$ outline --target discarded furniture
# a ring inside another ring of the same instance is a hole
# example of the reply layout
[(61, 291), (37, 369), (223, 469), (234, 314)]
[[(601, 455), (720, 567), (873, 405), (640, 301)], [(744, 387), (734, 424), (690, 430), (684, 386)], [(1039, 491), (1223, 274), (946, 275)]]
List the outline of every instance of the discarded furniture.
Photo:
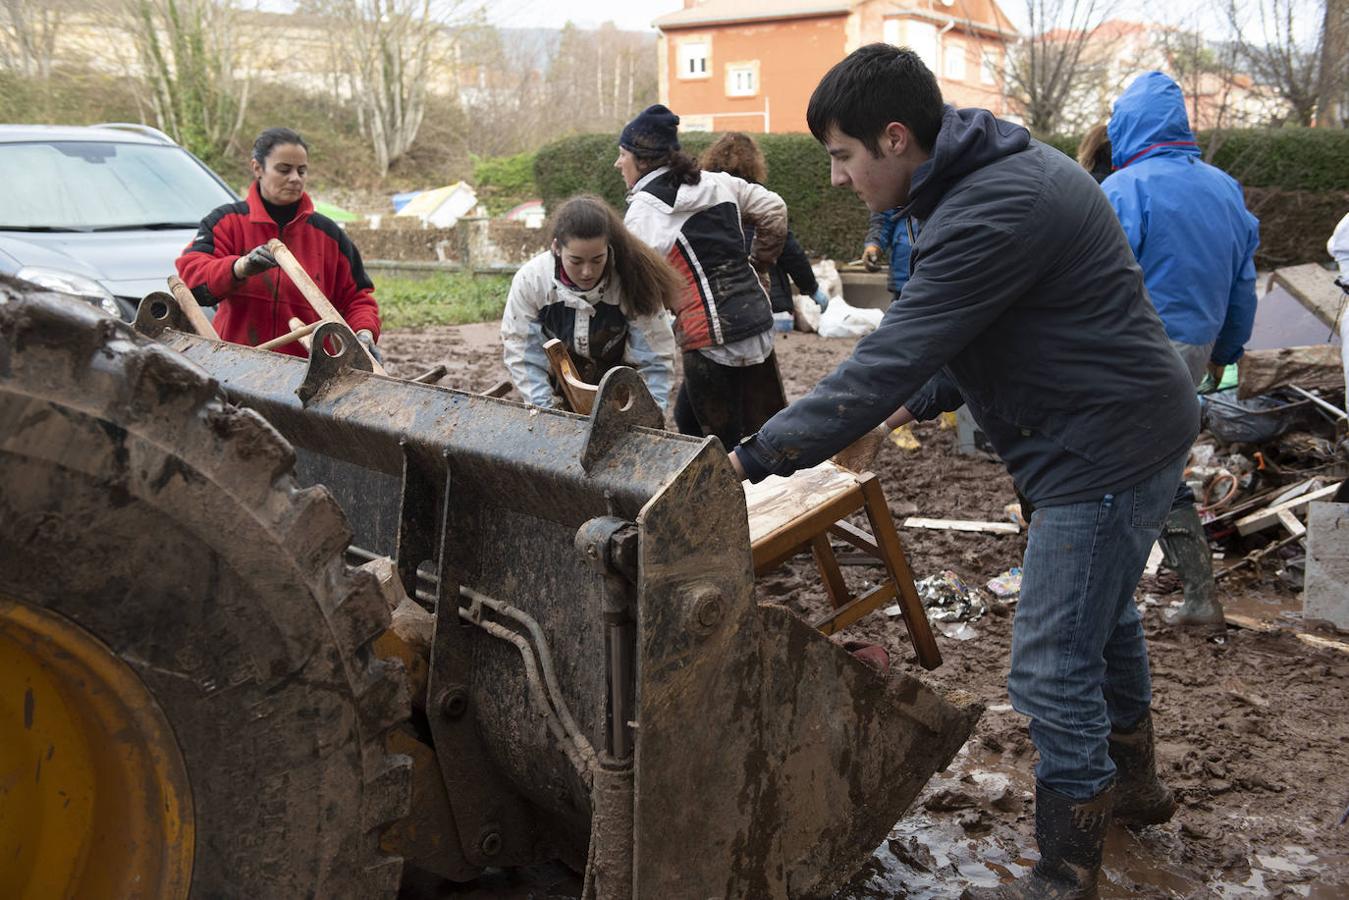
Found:
[(584, 415), (589, 415), (593, 407), (598, 387), (582, 380), (566, 346), (562, 341), (555, 338), (546, 342), (543, 348), (547, 356), (554, 379), (571, 411)]
[[(897, 601), (919, 661), (927, 670), (940, 666), (941, 658), (878, 479), (872, 473), (856, 474), (829, 461), (786, 478), (773, 475), (758, 484), (745, 484), (754, 575), (760, 576), (805, 549), (811, 549), (834, 610), (811, 624), (827, 635), (839, 632), (884, 604)], [(882, 562), (888, 575), (880, 584), (859, 597), (853, 597), (846, 586), (829, 537), (833, 535)], [(846, 521), (847, 516), (864, 511), (871, 525), (871, 533)]]

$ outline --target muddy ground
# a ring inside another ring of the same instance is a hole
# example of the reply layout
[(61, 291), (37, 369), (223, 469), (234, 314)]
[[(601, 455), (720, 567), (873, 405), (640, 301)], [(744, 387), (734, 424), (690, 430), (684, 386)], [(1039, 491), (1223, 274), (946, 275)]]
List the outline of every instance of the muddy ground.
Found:
[[(1162, 624), (1160, 611), (1180, 598), (1178, 583), (1164, 571), (1140, 584), (1154, 676), (1154, 711), (1161, 773), (1177, 791), (1182, 807), (1173, 822), (1136, 833), (1113, 827), (1106, 848), (1102, 897), (1349, 897), (1349, 824), (1339, 824), (1349, 802), (1349, 654), (1300, 642), (1300, 600), (1274, 562), (1256, 572), (1220, 581), (1220, 596), (1230, 609), (1279, 625), (1272, 633), (1236, 628), (1208, 637), (1172, 632)], [(945, 665), (921, 677), (938, 688), (960, 688), (978, 695), (988, 707), (974, 734), (947, 771), (935, 779), (841, 897), (953, 898), (969, 883), (990, 884), (1033, 865), (1033, 751), (1024, 720), (1010, 709), (1005, 685), (1014, 605), (998, 608), (972, 625), (978, 636), (962, 641), (937, 635)], [(908, 452), (887, 444), (876, 462), (893, 515), (1005, 521), (1005, 506), (1014, 499), (1011, 482), (999, 463), (955, 453), (954, 433), (929, 423), (915, 429), (922, 449)], [(445, 386), (482, 391), (505, 377), (494, 324), (387, 333), (381, 342), (393, 373), (408, 377), (441, 362), (450, 367)], [(950, 569), (971, 585), (980, 585), (1020, 562), (1025, 538), (901, 528), (901, 537), (917, 579)], [(848, 354), (852, 342), (794, 334), (778, 336), (778, 351), (789, 398), (798, 397)], [(812, 616), (825, 610), (825, 595), (808, 557), (759, 580), (760, 595)], [(845, 636), (883, 644), (897, 667), (920, 674), (900, 621), (875, 612)], [(854, 589), (880, 570), (849, 566), (844, 570)]]

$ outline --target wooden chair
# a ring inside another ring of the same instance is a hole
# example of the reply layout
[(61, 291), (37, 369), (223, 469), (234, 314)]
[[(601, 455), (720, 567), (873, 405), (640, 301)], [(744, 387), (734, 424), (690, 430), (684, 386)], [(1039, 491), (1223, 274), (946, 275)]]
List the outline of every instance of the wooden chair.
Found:
[[(811, 624), (826, 634), (837, 633), (886, 603), (898, 602), (920, 665), (929, 670), (939, 666), (942, 660), (878, 479), (872, 473), (857, 474), (830, 461), (787, 478), (772, 476), (757, 485), (745, 484), (753, 564), (756, 576), (763, 575), (803, 550), (810, 548), (834, 610)], [(883, 563), (887, 574), (883, 582), (857, 598), (848, 591), (830, 541), (831, 534)], [(847, 516), (864, 510), (871, 527), (870, 533), (845, 521)]]
[(563, 395), (571, 411), (584, 415), (589, 415), (593, 407), (598, 387), (581, 380), (566, 345), (556, 338), (547, 341), (543, 348), (548, 358), (555, 381), (561, 388)]

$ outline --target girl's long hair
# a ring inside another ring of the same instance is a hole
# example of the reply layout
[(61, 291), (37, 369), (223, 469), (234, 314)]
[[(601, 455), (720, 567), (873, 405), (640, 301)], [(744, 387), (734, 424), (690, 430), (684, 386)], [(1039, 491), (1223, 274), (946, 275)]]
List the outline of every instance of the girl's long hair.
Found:
[(567, 199), (553, 214), (551, 228), (553, 238), (561, 247), (574, 239), (606, 238), (610, 251), (610, 268), (621, 285), (623, 313), (629, 317), (653, 315), (663, 308), (674, 309), (678, 298), (684, 287), (684, 282), (663, 258), (631, 233), (612, 209), (599, 196), (584, 194)]
[[(1079, 144), (1077, 154), (1077, 160), (1082, 167), (1092, 173), (1102, 162), (1108, 171), (1111, 164), (1107, 122), (1095, 125), (1087, 131)], [(1100, 159), (1104, 152), (1104, 160)]]
[(729, 132), (721, 137), (704, 152), (698, 161), (703, 170), (713, 172), (724, 172), (738, 177), (755, 184), (763, 184), (766, 177), (766, 167), (763, 155), (755, 141), (749, 135), (738, 132)]

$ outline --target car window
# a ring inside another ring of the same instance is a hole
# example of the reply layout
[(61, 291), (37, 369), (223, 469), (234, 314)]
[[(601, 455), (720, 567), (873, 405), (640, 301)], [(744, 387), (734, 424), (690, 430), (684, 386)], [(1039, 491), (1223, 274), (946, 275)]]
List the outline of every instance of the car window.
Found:
[(129, 228), (177, 223), (192, 227), (215, 207), (233, 200), (225, 188), (189, 154), (180, 147), (105, 142), (72, 141), (37, 143), (0, 143), (0, 171), (7, 173), (4, 198), (0, 203), (0, 229), (49, 228), (58, 229)]

